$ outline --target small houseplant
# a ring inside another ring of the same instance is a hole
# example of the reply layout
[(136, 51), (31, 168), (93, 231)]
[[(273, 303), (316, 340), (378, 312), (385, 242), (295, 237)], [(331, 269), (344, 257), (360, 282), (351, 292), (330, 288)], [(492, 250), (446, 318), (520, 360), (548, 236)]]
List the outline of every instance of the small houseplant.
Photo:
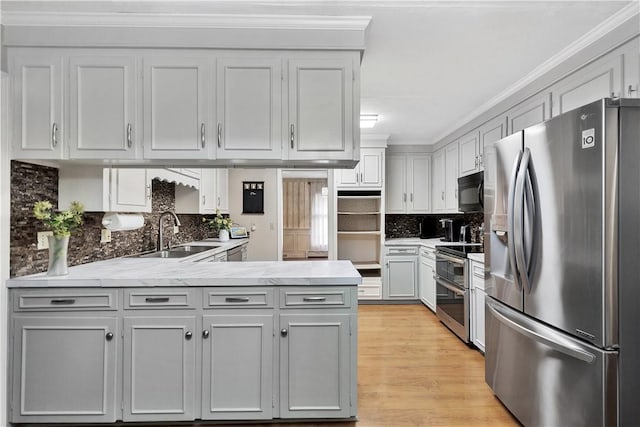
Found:
[(213, 231), (218, 231), (218, 236), (221, 241), (225, 241), (229, 239), (229, 231), (233, 223), (231, 219), (222, 215), (219, 209), (216, 209), (216, 215), (211, 219), (203, 219), (209, 226)]
[(35, 202), (33, 212), (35, 217), (43, 222), (48, 230), (53, 232), (53, 236), (48, 236), (49, 246), (49, 260), (47, 274), (51, 276), (68, 274), (67, 259), (68, 242), (72, 231), (82, 225), (84, 208), (82, 204), (76, 201), (71, 202), (70, 209), (54, 213), (52, 203), (47, 200)]

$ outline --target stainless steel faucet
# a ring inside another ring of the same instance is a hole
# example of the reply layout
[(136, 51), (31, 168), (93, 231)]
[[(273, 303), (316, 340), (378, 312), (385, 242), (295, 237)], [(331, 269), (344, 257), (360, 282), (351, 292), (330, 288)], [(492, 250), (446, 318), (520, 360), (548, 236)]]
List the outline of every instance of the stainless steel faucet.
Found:
[(166, 211), (162, 213), (161, 213), (159, 217), (158, 228), (159, 231), (158, 236), (157, 249), (158, 251), (163, 250), (163, 229), (162, 220), (165, 215), (169, 214), (173, 216), (175, 226), (181, 226), (181, 224), (177, 216), (174, 212), (170, 211)]

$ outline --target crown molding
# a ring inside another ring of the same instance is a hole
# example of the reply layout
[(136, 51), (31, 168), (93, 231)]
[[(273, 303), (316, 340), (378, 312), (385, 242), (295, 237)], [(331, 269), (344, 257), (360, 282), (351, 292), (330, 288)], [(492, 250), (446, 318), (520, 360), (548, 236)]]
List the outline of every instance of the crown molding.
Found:
[[(599, 56), (631, 39), (640, 35), (640, 2), (636, 1), (624, 7), (577, 40), (537, 67), (524, 77), (458, 121), (451, 130), (444, 132), (434, 139), (436, 148), (440, 148), (481, 123), (476, 120), (504, 104), (508, 104), (501, 111), (505, 111), (512, 106), (514, 98), (520, 101), (536, 93), (530, 89), (534, 87), (539, 91), (551, 85), (556, 81)], [(563, 65), (575, 63), (574, 58), (581, 58), (582, 62), (575, 67), (567, 70), (563, 70)], [(606, 47), (601, 47), (603, 40)], [(475, 126), (467, 126), (471, 123)], [(551, 79), (547, 78), (553, 75)]]
[(261, 29), (326, 30), (365, 31), (371, 20), (371, 16), (323, 16), (301, 15), (254, 15), (232, 14), (198, 14), (176, 13), (96, 13), (74, 12), (20, 12), (4, 11), (2, 15), (2, 24), (7, 27), (16, 26), (41, 27), (118, 27), (141, 28), (201, 28), (224, 29)]

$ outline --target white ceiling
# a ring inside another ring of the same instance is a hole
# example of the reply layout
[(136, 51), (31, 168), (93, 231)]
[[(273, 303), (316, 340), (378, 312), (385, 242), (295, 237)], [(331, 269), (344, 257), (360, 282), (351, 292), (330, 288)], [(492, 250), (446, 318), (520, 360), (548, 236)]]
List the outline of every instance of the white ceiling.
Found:
[(257, 0), (161, 1), (66, 1), (4, 1), (0, 4), (3, 10), (118, 12), (158, 12), (235, 14), (372, 16), (361, 71), (361, 113), (377, 113), (381, 118), (375, 128), (361, 133), (389, 134), (389, 144), (431, 144), (453, 131), (473, 112), (524, 77), (534, 69), (632, 1), (483, 1), (371, 0), (291, 0), (279, 1)]

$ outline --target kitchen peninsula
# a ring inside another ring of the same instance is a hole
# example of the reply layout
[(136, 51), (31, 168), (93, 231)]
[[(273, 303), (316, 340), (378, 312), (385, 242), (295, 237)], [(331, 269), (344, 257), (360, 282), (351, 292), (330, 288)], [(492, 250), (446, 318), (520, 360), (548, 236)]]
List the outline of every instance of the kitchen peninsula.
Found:
[(52, 277), (40, 274), (9, 280), (11, 350), (9, 362), (11, 412), (8, 419), (15, 423), (150, 421), (309, 419), (356, 419), (357, 287), (362, 277), (349, 261), (287, 262), (197, 262), (201, 255), (178, 259), (122, 258), (70, 267), (68, 276)]

